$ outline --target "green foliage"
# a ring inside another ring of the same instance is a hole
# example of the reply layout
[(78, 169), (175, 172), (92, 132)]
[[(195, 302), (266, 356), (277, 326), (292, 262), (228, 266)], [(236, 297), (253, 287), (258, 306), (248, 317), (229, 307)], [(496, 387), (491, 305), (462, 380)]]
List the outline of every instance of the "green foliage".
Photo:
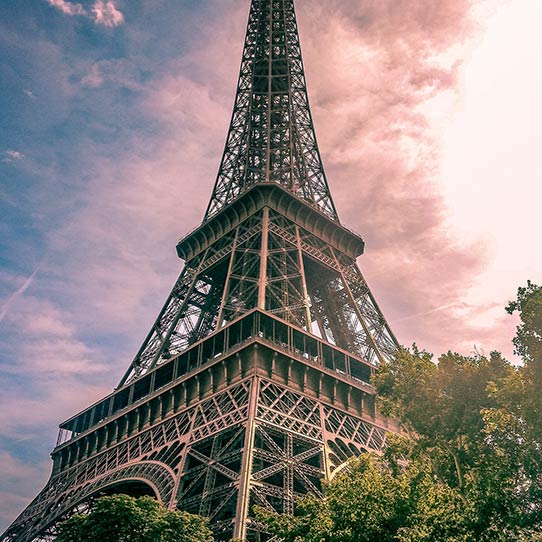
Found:
[(479, 458), (486, 444), (480, 437), (484, 424), (483, 411), (496, 406), (495, 398), (486, 391), (489, 385), (513, 375), (514, 370), (499, 354), (493, 353), (489, 359), (482, 356), (466, 357), (450, 352), (439, 359), (438, 365), (433, 364), (428, 353), (415, 351), (401, 350), (395, 359), (383, 367), (374, 380), (383, 413), (399, 418), (416, 447), (415, 451), (425, 455), (442, 481), (463, 490), (479, 465)]
[(515, 444), (531, 443), (532, 448), (538, 446), (542, 450), (542, 390), (542, 288), (528, 281), (527, 287), (518, 288), (517, 300), (508, 304), (507, 311), (511, 314), (518, 310), (521, 323), (518, 327), (514, 343), (516, 353), (522, 357), (524, 365), (517, 370), (513, 377), (495, 387), (493, 391), (501, 407), (501, 430), (505, 430), (503, 424), (506, 418), (506, 431), (515, 436), (512, 440)]
[(517, 329), (516, 337), (514, 339), (515, 352), (523, 359), (526, 365), (532, 372), (538, 384), (542, 382), (542, 287), (536, 285), (528, 281), (527, 287), (520, 287), (518, 290), (517, 300), (509, 303), (506, 310), (511, 314), (518, 310), (521, 322)]
[(507, 311), (511, 314), (518, 310), (521, 323), (518, 327), (514, 343), (516, 353), (522, 357), (524, 365), (517, 368), (513, 375), (496, 383), (489, 391), (495, 399), (497, 406), (484, 412), (486, 424), (485, 431), (495, 453), (512, 465), (515, 478), (514, 495), (514, 504), (522, 521), (521, 526), (542, 525), (542, 327), (542, 288), (528, 281), (527, 287), (518, 288), (517, 300), (508, 304)]
[(185, 512), (174, 510), (169, 510), (151, 497), (134, 498), (127, 495), (113, 495), (100, 498), (91, 507), (89, 514), (85, 515), (75, 515), (59, 526), (58, 542), (212, 542), (212, 536), (206, 519)]
[(535, 385), (528, 394), (529, 384), (526, 379), (530, 373), (526, 367), (515, 368), (494, 351), (489, 358), (482, 356), (467, 357), (449, 353), (441, 357), (438, 364), (432, 364), (428, 355), (415, 351), (401, 351), (396, 359), (383, 368), (374, 381), (385, 411), (400, 418), (410, 438), (410, 447), (404, 455), (410, 462), (425, 461), (440, 482), (457, 491), (470, 515), (468, 533), (476, 540), (515, 540), (541, 525), (540, 509), (542, 504), (540, 497), (541, 486), (538, 478), (542, 465), (537, 451), (540, 441), (534, 442), (531, 434), (540, 427), (531, 403), (539, 401)]
[(514, 343), (516, 352), (522, 357), (524, 365), (515, 368), (495, 351), (489, 356), (463, 356), (449, 351), (434, 364), (431, 355), (416, 348), (400, 351), (394, 360), (383, 366), (374, 380), (380, 411), (401, 421), (405, 436), (391, 437), (382, 458), (367, 455), (351, 462), (348, 468), (324, 486), (324, 500), (306, 496), (300, 503), (295, 517), (277, 516), (259, 508), (257, 517), (268, 525), (271, 532), (289, 542), (542, 542), (542, 343), (542, 288), (529, 282), (526, 288), (519, 288), (517, 300), (509, 304), (507, 312), (519, 311), (520, 323)]
[(385, 460), (368, 454), (350, 462), (349, 467), (325, 486), (325, 497), (322, 501), (310, 495), (300, 502), (298, 514), (294, 518), (274, 515), (262, 509), (257, 510), (258, 518), (266, 523), (274, 534), (289, 542), (420, 542), (442, 540), (461, 542), (468, 540), (466, 531), (465, 508), (457, 492), (436, 480), (428, 468), (422, 465), (412, 464), (395, 475)]

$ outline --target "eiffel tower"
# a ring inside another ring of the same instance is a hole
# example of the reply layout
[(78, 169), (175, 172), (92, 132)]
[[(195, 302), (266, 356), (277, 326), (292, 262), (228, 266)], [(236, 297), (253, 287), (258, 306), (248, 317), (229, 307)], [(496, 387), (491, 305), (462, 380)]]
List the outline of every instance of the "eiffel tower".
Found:
[(308, 492), (321, 495), (320, 480), (331, 477), (351, 455), (381, 450), (394, 425), (377, 413), (370, 378), (379, 363), (392, 357), (398, 345), (355, 261), (364, 251), (363, 239), (341, 225), (328, 186), (315, 136), (308, 99), (293, 0), (252, 0), (232, 119), (212, 197), (201, 225), (177, 243), (177, 252), (186, 265), (130, 367), (113, 393), (61, 424), (50, 481), (1, 537), (2, 542), (23, 542), (54, 539), (56, 524), (104, 493), (152, 494), (166, 505), (210, 517), (217, 539), (265, 540), (262, 526), (250, 515), (254, 504), (282, 513), (293, 513), (297, 497)]

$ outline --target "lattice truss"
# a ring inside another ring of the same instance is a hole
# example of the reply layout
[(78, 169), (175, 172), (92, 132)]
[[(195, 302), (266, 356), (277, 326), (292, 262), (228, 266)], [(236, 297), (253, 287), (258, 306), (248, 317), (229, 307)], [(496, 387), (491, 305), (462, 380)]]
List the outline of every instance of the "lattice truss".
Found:
[(252, 0), (233, 113), (222, 159), (212, 197), (206, 214), (207, 218), (214, 215), (240, 195), (244, 190), (257, 183), (278, 183), (323, 212), (332, 219), (338, 220), (328, 187), (317, 144), (310, 112), (293, 0)]
[[(256, 307), (375, 364), (394, 356), (398, 344), (354, 260), (296, 222), (268, 206), (259, 210), (235, 223), (218, 213), (252, 187), (261, 183), (276, 183), (313, 207), (311, 229), (322, 222), (338, 221), (318, 151), (308, 100), (293, 0), (252, 0), (233, 114), (220, 168), (205, 220), (216, 220), (223, 234), (191, 256), (120, 386), (126, 385)], [(321, 477), (330, 476), (349, 457), (365, 450), (382, 450), (386, 433), (374, 424), (316, 399), (319, 389), (308, 397), (281, 384), (250, 378), (181, 408), (175, 399), (152, 398), (111, 419), (103, 416), (93, 430), (78, 435), (54, 451), (55, 470), (48, 484), (8, 530), (0, 542), (24, 542), (54, 540), (56, 523), (76, 511), (83, 511), (93, 499), (119, 484), (130, 484), (130, 492), (139, 491), (141, 483), (167, 505), (210, 516), (219, 540), (228, 540), (233, 534), (253, 540), (261, 527), (249, 519), (247, 533), (242, 527), (254, 503), (276, 512), (293, 512), (297, 496), (309, 491), (319, 495)]]
[(373, 364), (392, 357), (397, 350), (397, 342), (370, 291), (355, 261), (278, 213), (265, 208), (248, 219), (187, 264), (146, 340), (121, 384), (127, 383), (157, 365), (165, 362), (195, 342), (250, 310), (259, 307), (291, 323), (355, 353)]
[[(330, 475), (349, 458), (365, 451), (381, 451), (386, 441), (386, 431), (367, 422), (280, 385), (264, 380), (252, 384), (258, 387), (257, 407), (249, 416), (246, 426), (233, 427), (194, 443), (187, 451), (185, 467), (178, 490), (178, 506), (194, 513), (209, 515), (217, 533), (223, 533), (226, 540), (231, 534), (232, 521), (239, 510), (239, 500), (248, 499), (248, 532), (241, 533), (249, 539), (263, 527), (250, 517), (253, 506), (257, 505), (278, 513), (293, 513), (297, 499), (308, 492), (321, 496), (321, 480)], [(249, 473), (247, 486), (242, 485), (243, 462), (247, 464)], [(246, 436), (252, 426), (252, 436)]]
[[(384, 430), (364, 420), (273, 382), (251, 378), (201, 401), (197, 405), (177, 413), (165, 409), (162, 416), (133, 435), (118, 430), (118, 425), (111, 427), (107, 447), (92, 451), (88, 439), (93, 439), (91, 435), (75, 444), (63, 469), (52, 477), (45, 488), (8, 530), (1, 542), (27, 542), (54, 539), (58, 522), (77, 512), (83, 512), (92, 500), (113, 488), (125, 487), (130, 493), (130, 484), (137, 480), (145, 483), (163, 503), (209, 517), (215, 530), (217, 540), (228, 540), (232, 535), (240, 498), (249, 501), (248, 516), (254, 504), (279, 512), (293, 513), (297, 498), (308, 492), (321, 495), (321, 479), (330, 475), (347, 459), (364, 451), (380, 451), (385, 444), (386, 434)], [(249, 531), (258, 531), (262, 527), (248, 517)], [(240, 484), (244, 463), (248, 472), (247, 485)], [(250, 398), (255, 390), (257, 397), (254, 409), (250, 409)]]
[[(248, 414), (249, 381), (244, 381), (212, 397), (203, 400), (195, 406), (176, 414), (166, 409), (154, 423), (149, 422), (150, 404), (143, 405), (141, 412), (126, 414), (127, 418), (115, 421), (101, 429), (104, 433), (103, 446), (91, 446), (96, 436), (96, 431), (75, 443), (62, 453), (66, 456), (60, 471), (52, 476), (46, 486), (6, 532), (2, 542), (28, 542), (54, 536), (57, 523), (73, 514), (92, 499), (106, 491), (110, 487), (136, 480), (144, 481), (164, 504), (173, 507), (176, 503), (176, 488), (188, 458), (198, 454), (197, 442), (202, 442), (233, 427), (244, 427)], [(133, 435), (119, 429), (133, 424), (135, 419), (136, 425), (142, 425), (141, 429)]]

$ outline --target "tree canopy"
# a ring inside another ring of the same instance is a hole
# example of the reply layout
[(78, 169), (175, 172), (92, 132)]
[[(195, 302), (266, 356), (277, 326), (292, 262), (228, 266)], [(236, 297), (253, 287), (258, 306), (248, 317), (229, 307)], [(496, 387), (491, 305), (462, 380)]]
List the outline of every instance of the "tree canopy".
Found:
[(105, 496), (95, 501), (91, 506), (88, 514), (80, 514), (74, 515), (59, 526), (59, 533), (56, 542), (212, 542), (212, 535), (206, 519), (179, 510), (169, 510), (152, 497), (145, 496), (137, 498), (126, 495), (120, 495)]

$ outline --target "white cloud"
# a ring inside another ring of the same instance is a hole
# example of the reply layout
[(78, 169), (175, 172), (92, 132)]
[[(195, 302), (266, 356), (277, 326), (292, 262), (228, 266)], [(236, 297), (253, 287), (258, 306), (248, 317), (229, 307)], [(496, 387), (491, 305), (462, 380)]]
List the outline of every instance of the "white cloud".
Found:
[(57, 8), (65, 14), (70, 16), (77, 15), (85, 15), (87, 14), (84, 8), (81, 4), (76, 4), (69, 2), (65, 0), (47, 0), (50, 5)]
[(91, 67), (89, 71), (85, 77), (81, 81), (82, 86), (87, 87), (93, 88), (97, 88), (101, 86), (104, 82), (104, 78), (100, 70), (99, 63), (94, 63)]
[(11, 304), (28, 289), (34, 278), (39, 269), (39, 265), (30, 276), (24, 281), (22, 285), (7, 298), (4, 302), (0, 304), (0, 323), (6, 315)]
[(4, 152), (4, 157), (3, 161), (8, 163), (11, 162), (21, 160), (24, 158), (24, 154), (18, 151), (12, 150), (8, 150)]
[(108, 82), (118, 86), (133, 90), (142, 90), (142, 86), (138, 81), (140, 78), (140, 73), (137, 67), (132, 63), (124, 59), (114, 59), (110, 60), (103, 60), (93, 63), (85, 76), (81, 80), (82, 87), (95, 88), (101, 87), (104, 83)]
[(85, 16), (92, 18), (96, 24), (108, 27), (114, 27), (118, 26), (124, 22), (124, 15), (116, 6), (113, 0), (96, 0), (93, 5), (90, 14), (80, 3), (73, 3), (66, 0), (46, 0), (50, 5), (58, 9), (63, 13), (70, 16), (78, 15)]
[(97, 24), (101, 24), (107, 27), (116, 27), (124, 22), (124, 17), (121, 11), (117, 9), (117, 8), (112, 0), (98, 0), (93, 4), (92, 10)]
[(0, 514), (0, 522), (6, 524), (14, 518), (28, 503), (29, 499), (33, 497), (35, 493), (35, 483), (41, 484), (45, 483), (50, 467), (49, 461), (44, 461), (38, 464), (33, 464), (16, 457), (7, 451), (0, 449), (0, 478), (3, 482), (0, 494), (0, 500), (3, 504)]
[[(7, 314), (5, 320), (15, 334), (25, 337), (25, 341), (18, 346), (18, 353), (24, 361), (20, 362), (16, 367), (3, 369), (11, 373), (20, 373), (30, 371), (34, 373), (49, 373), (57, 376), (73, 374), (86, 374), (104, 371), (104, 366), (99, 359), (99, 354), (77, 336), (77, 331), (72, 324), (72, 316), (51, 303), (40, 298), (29, 296), (22, 296)], [(20, 295), (22, 290), (31, 281), (31, 276), (16, 293)]]

